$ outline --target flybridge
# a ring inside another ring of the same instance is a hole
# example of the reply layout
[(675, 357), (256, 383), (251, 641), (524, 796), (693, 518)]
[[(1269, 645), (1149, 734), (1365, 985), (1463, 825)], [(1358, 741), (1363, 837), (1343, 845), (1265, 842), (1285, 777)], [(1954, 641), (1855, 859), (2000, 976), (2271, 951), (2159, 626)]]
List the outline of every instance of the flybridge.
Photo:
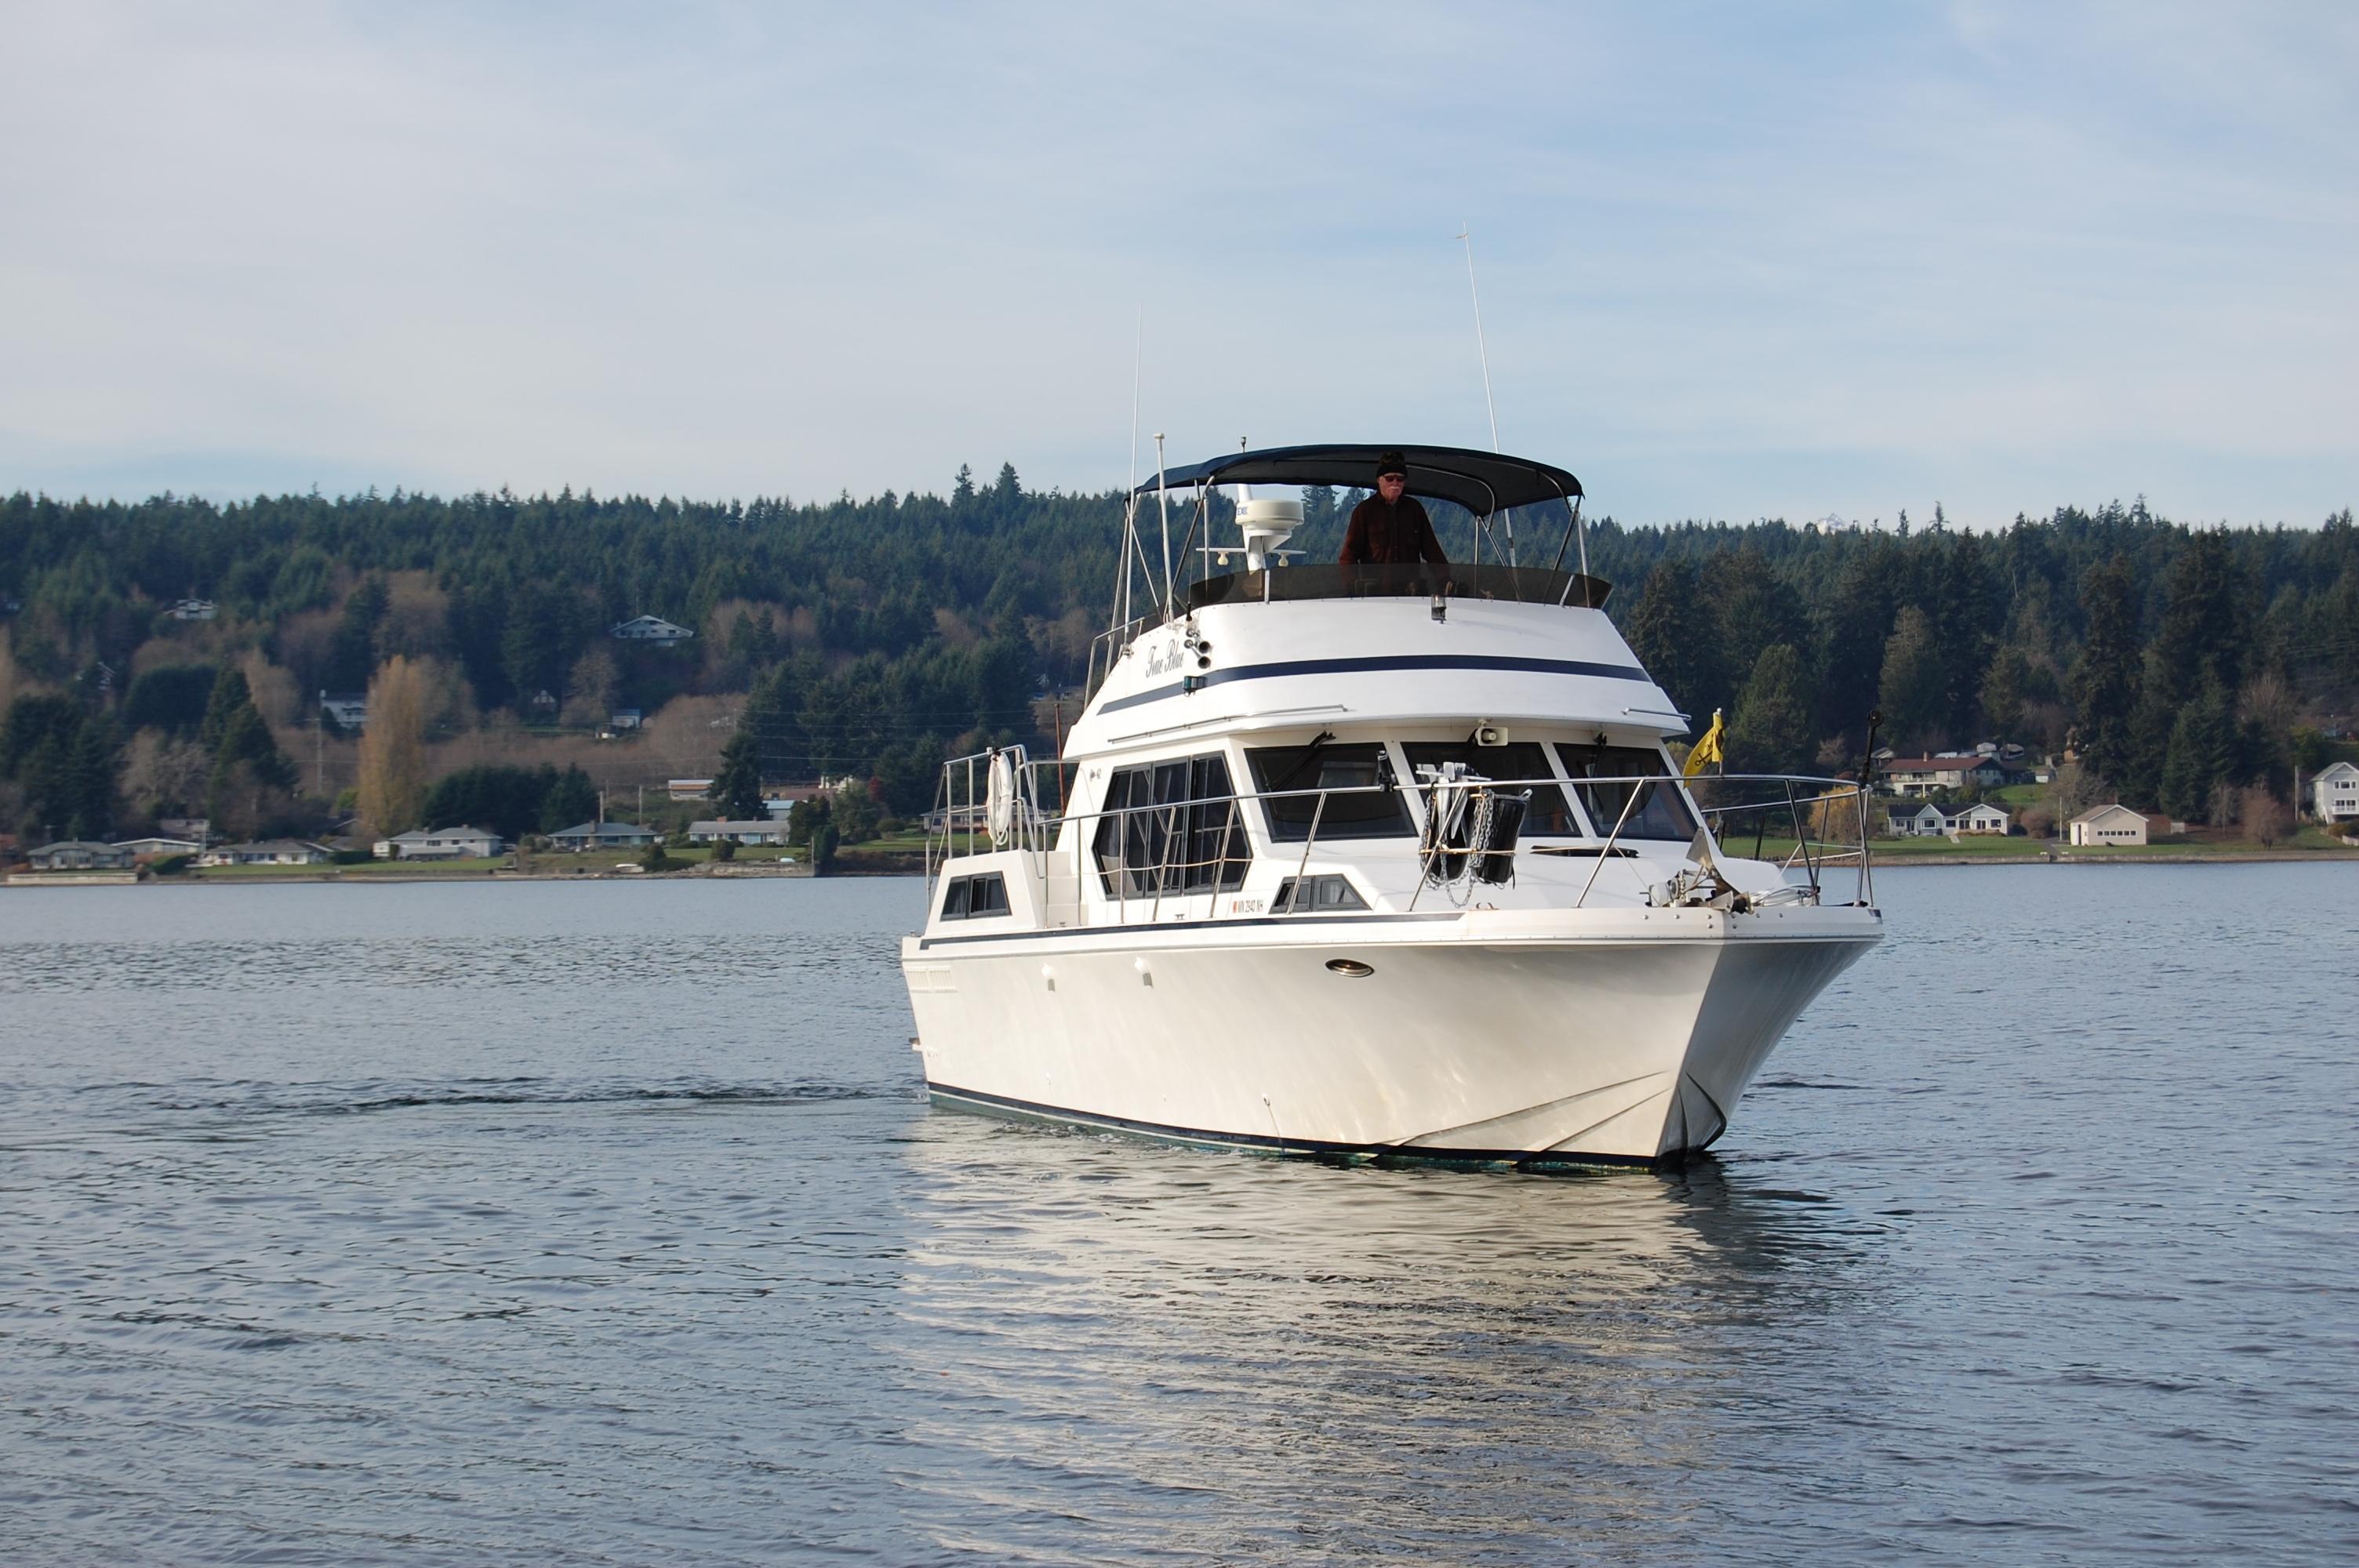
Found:
[[(1173, 470), (1161, 467), (1159, 435), (1158, 475), (1128, 492), (1110, 624), (1093, 648), (1089, 687), (1144, 628), (1219, 605), (1301, 600), (1429, 598), (1438, 622), (1456, 598), (1596, 610), (1604, 604), (1611, 586), (1589, 575), (1581, 513), (1582, 484), (1569, 470), (1512, 455), (1451, 447), (1330, 444), (1241, 450)], [(1398, 460), (1409, 495), (1451, 503), (1472, 516), (1472, 532), (1463, 561), (1414, 564), (1293, 564), (1285, 545), (1302, 519), (1299, 502), (1252, 496), (1251, 485), (1358, 486), (1371, 482), (1380, 459)], [(1547, 504), (1564, 507), (1564, 526), (1545, 566), (1520, 562), (1514, 529), (1515, 510)], [(1212, 541), (1211, 495), (1221, 485), (1238, 488), (1237, 543)], [(1158, 549), (1150, 549), (1140, 509), (1152, 497)], [(1180, 520), (1172, 516), (1174, 494), (1192, 502)], [(1245, 571), (1216, 572), (1242, 551)], [(1184, 524), (1175, 552), (1173, 522)], [(1575, 570), (1565, 570), (1567, 554), (1575, 551)]]

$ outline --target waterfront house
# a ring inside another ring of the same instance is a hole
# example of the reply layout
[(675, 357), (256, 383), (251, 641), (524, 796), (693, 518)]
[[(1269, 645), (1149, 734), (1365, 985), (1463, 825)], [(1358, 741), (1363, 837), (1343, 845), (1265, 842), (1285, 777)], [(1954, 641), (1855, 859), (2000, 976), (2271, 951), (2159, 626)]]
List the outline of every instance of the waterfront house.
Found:
[(2312, 815), (2321, 822), (2334, 822), (2359, 819), (2359, 767), (2347, 761), (2339, 761), (2320, 771), (2311, 783)]
[(1973, 753), (1891, 759), (1881, 765), (1882, 780), (1898, 794), (1919, 796), (1972, 787), (1994, 788), (2006, 783), (2007, 770), (1994, 754)]
[(1912, 837), (1940, 837), (1947, 832), (1946, 819), (1939, 807), (1929, 804), (1897, 803), (1885, 806), (1886, 820), (1886, 836), (1902, 838)]
[(51, 871), (129, 869), (134, 863), (134, 856), (127, 848), (102, 842), (66, 840), (45, 845), (29, 851), (28, 860), (34, 871)]
[(652, 615), (644, 614), (610, 627), (610, 636), (616, 640), (651, 643), (667, 645), (684, 642), (695, 636), (692, 631)]
[(2003, 809), (1983, 802), (1949, 814), (1947, 830), (1953, 835), (2006, 835), (2011, 825), (2011, 816)]
[(486, 829), (463, 826), (436, 829), (417, 829), (375, 841), (372, 851), (376, 859), (412, 860), (436, 860), (498, 856), (506, 850), (506, 842), (500, 836)]
[(641, 849), (655, 842), (658, 836), (650, 830), (634, 824), (614, 822), (587, 822), (549, 835), (552, 848), (571, 852), (613, 849)]
[(160, 817), (157, 823), (160, 832), (166, 838), (194, 840), (200, 848), (210, 843), (212, 838), (209, 817)]
[(756, 820), (700, 820), (690, 823), (689, 835), (691, 844), (705, 845), (725, 838), (742, 845), (781, 845), (785, 843), (788, 830), (786, 823), (774, 817)]
[(151, 836), (115, 842), (114, 848), (128, 851), (135, 860), (159, 858), (180, 854), (194, 854), (203, 847), (195, 839), (159, 836)]
[(707, 798), (713, 780), (707, 778), (674, 778), (668, 781), (669, 798), (677, 803)]
[(2074, 818), (2070, 826), (2070, 844), (2078, 847), (2147, 845), (2149, 826), (2147, 817), (2116, 802), (2095, 808)]
[(201, 854), (198, 864), (207, 867), (261, 865), (275, 866), (297, 866), (324, 864), (333, 860), (332, 853), (319, 844), (289, 839), (282, 839), (217, 846)]

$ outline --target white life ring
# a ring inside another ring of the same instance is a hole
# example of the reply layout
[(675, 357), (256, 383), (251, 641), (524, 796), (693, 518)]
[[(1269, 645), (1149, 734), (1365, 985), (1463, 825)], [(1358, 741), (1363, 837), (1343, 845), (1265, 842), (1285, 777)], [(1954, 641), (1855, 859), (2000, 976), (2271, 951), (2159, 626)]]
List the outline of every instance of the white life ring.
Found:
[(1015, 773), (1011, 758), (1006, 751), (995, 752), (988, 772), (985, 819), (987, 831), (995, 845), (1005, 845), (1011, 837), (1016, 812)]

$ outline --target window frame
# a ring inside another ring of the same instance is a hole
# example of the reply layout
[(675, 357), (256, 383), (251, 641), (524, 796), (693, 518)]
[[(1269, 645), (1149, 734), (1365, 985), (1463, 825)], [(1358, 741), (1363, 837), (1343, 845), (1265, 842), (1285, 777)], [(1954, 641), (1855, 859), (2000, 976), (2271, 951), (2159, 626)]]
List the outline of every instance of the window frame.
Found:
[[(1386, 738), (1364, 741), (1311, 741), (1293, 746), (1245, 746), (1246, 765), (1261, 811), (1264, 835), (1271, 844), (1302, 844), (1310, 838), (1311, 816), (1318, 815), (1320, 841), (1359, 841), (1416, 838), (1419, 817), (1408, 798), (1413, 792), (1402, 784), (1392, 754), (1392, 741)], [(1364, 795), (1351, 798), (1369, 802), (1390, 801), (1394, 822), (1381, 825), (1374, 816), (1354, 820), (1320, 812), (1315, 792), (1321, 789), (1365, 789), (1365, 785), (1323, 784), (1315, 777), (1306, 784), (1297, 776), (1315, 753), (1350, 757), (1367, 752), (1380, 784), (1388, 786), (1388, 795)], [(1287, 800), (1271, 800), (1273, 795), (1293, 796)]]

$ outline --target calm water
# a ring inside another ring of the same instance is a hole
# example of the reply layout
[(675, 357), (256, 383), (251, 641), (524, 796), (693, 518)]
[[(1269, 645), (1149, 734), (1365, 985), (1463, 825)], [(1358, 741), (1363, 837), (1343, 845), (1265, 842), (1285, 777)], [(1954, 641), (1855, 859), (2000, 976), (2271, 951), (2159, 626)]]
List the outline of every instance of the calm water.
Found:
[(1896, 871), (1880, 880), (1895, 935), (1809, 1013), (1743, 1106), (1717, 1159), (1680, 1174), (1571, 1178), (1323, 1169), (1007, 1126), (924, 1107), (893, 951), (921, 897), (913, 881), (45, 890), (0, 892), (0, 1552), (14, 1561), (709, 1563), (862, 1557), (886, 1563), (1795, 1561), (2319, 1562), (2359, 1553), (2359, 1190), (2353, 1183), (2358, 866)]

